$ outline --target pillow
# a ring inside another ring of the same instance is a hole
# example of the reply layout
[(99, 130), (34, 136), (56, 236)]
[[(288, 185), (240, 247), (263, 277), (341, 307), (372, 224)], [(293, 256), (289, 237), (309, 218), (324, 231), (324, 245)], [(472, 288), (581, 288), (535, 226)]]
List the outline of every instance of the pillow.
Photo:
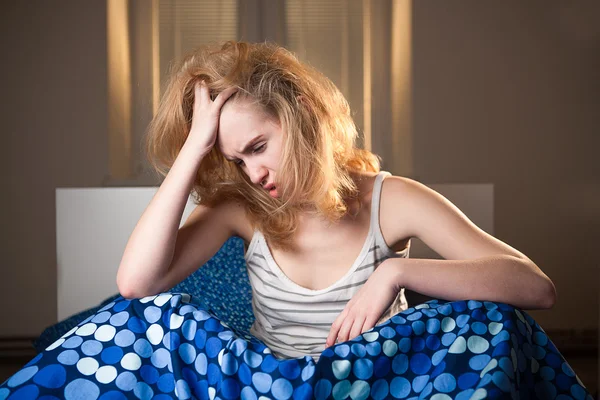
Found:
[[(197, 298), (217, 315), (225, 324), (247, 334), (254, 320), (251, 303), (252, 297), (251, 287), (248, 278), (244, 253), (244, 242), (240, 237), (231, 236), (213, 257), (183, 281), (168, 291), (176, 293), (180, 292), (187, 293)], [(102, 301), (99, 305), (79, 313), (46, 328), (32, 343), (38, 353), (42, 351), (71, 329), (94, 314), (104, 306), (120, 296), (118, 293)]]
[(234, 236), (227, 240), (218, 252), (204, 265), (169, 291), (174, 292), (183, 292), (199, 298), (205, 302), (224, 323), (231, 327), (247, 333), (254, 320), (252, 308), (252, 292), (248, 276), (246, 264), (244, 257), (244, 243), (242, 238)]

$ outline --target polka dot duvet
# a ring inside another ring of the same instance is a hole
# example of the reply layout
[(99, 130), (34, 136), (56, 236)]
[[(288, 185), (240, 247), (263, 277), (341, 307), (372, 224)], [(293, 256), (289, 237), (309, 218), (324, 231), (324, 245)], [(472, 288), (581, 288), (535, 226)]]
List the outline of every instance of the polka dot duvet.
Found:
[(0, 400), (11, 399), (158, 399), (429, 399), (593, 399), (590, 394), (540, 326), (524, 311), (502, 303), (471, 301), (451, 302), (432, 300), (408, 309), (350, 341), (338, 343), (324, 351), (317, 362), (309, 356), (295, 359), (279, 359), (258, 339), (228, 326), (199, 298), (185, 293), (163, 293), (155, 296), (131, 300), (118, 297), (59, 338), (0, 386)]

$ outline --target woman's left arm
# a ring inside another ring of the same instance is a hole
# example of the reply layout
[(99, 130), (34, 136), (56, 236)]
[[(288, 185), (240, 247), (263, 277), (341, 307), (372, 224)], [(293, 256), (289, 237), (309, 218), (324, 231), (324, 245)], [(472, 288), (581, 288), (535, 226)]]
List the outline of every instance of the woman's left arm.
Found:
[(390, 258), (381, 263), (367, 281), (348, 303), (333, 323), (326, 341), (326, 348), (339, 341), (347, 341), (374, 327), (376, 322), (389, 307), (402, 287), (433, 297), (452, 301), (461, 300), (486, 300), (507, 303), (522, 309), (550, 308), (554, 302), (555, 291), (548, 289), (548, 280), (553, 289), (552, 281), (540, 276), (539, 270), (534, 264), (513, 256), (500, 255), (468, 260), (447, 260)]
[(362, 288), (356, 293), (333, 323), (326, 344), (331, 346), (338, 339), (344, 341), (370, 329), (393, 301), (401, 286), (431, 297), (453, 301), (469, 299), (502, 302), (523, 309), (538, 309), (551, 308), (556, 300), (556, 289), (550, 278), (527, 256), (482, 230), (473, 223), (453, 204), (442, 195), (422, 184), (409, 178), (392, 176), (387, 178), (381, 198), (380, 221), (387, 243), (393, 243), (408, 238), (417, 237), (444, 259), (424, 259), (390, 258), (381, 263)]
[(503, 302), (524, 309), (551, 308), (556, 300), (555, 286), (549, 277), (527, 256), (481, 229), (468, 219), (465, 214), (446, 198), (432, 189), (412, 179), (392, 176), (386, 179), (385, 198), (387, 206), (383, 205), (380, 219), (385, 226), (388, 237), (391, 242), (407, 237), (417, 237), (438, 254), (443, 259), (389, 259), (385, 261), (395, 267), (398, 284), (428, 296), (448, 300), (471, 299)]
[(547, 278), (533, 262), (510, 255), (496, 255), (475, 259), (455, 260), (389, 258), (382, 265), (389, 269), (398, 288), (403, 287), (430, 297), (443, 299), (451, 301), (471, 299), (493, 301), (506, 303), (522, 309), (547, 309), (552, 307), (555, 302), (556, 294), (552, 281)]

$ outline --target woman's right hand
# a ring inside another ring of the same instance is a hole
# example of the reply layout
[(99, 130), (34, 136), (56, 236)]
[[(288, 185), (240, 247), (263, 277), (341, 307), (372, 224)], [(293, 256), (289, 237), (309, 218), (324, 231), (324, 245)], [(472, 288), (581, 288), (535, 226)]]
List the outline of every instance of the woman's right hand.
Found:
[(218, 94), (214, 101), (210, 98), (209, 90), (206, 84), (202, 81), (195, 83), (194, 100), (192, 122), (189, 134), (186, 143), (192, 141), (194, 147), (204, 154), (208, 154), (215, 144), (218, 130), (218, 125), (221, 109), (223, 105), (231, 95), (238, 90), (234, 87), (229, 88)]

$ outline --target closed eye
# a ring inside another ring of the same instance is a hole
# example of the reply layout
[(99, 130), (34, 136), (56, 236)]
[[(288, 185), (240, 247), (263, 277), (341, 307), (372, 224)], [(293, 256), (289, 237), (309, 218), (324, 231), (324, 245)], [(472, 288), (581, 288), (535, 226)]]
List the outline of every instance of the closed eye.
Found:
[[(263, 143), (263, 144), (253, 149), (252, 153), (259, 153), (263, 151), (266, 145), (266, 143)], [(242, 160), (234, 160), (235, 164), (241, 167), (244, 165), (244, 161)]]
[(261, 152), (264, 148), (266, 144), (263, 144), (254, 149), (254, 153), (259, 152)]

